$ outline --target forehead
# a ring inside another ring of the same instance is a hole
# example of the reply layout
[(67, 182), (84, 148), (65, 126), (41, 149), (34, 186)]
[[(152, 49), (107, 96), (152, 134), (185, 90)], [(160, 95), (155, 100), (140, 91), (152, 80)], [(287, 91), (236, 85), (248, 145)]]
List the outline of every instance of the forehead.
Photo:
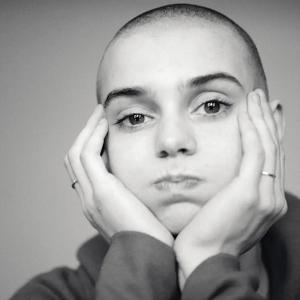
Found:
[(103, 60), (99, 70), (99, 83), (101, 86), (101, 96), (106, 95), (111, 89), (133, 86), (145, 86), (154, 89), (167, 88), (175, 86), (193, 77), (220, 72), (228, 73), (236, 78), (241, 82), (245, 89), (250, 91), (253, 87), (253, 71), (249, 62), (249, 56), (245, 46), (239, 37), (230, 30), (222, 26), (201, 26), (193, 24), (181, 24), (181, 26), (168, 26), (163, 28), (159, 27), (141, 29), (117, 39), (108, 49)]

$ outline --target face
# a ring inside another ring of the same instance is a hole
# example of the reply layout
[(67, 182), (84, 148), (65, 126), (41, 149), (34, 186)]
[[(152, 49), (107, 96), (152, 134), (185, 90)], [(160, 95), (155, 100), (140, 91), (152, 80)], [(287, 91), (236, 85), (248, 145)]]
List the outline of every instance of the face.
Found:
[(248, 63), (247, 53), (242, 43), (228, 29), (218, 27), (212, 28), (183, 24), (164, 30), (157, 28), (140, 30), (116, 41), (108, 50), (99, 71), (99, 80), (101, 87), (101, 98), (105, 104), (106, 117), (109, 123), (109, 133), (107, 143), (107, 151), (111, 170), (157, 217), (171, 232), (178, 233), (207, 202), (236, 176), (240, 166), (241, 154), (240, 135), (237, 120), (238, 107), (245, 105), (246, 96), (254, 87), (253, 72)]

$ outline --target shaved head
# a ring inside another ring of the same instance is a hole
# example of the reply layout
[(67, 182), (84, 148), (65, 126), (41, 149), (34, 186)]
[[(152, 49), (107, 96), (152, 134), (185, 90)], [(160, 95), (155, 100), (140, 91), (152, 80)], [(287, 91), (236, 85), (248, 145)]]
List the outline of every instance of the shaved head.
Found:
[(170, 5), (162, 6), (145, 12), (137, 16), (129, 21), (119, 29), (107, 47), (102, 58), (100, 63), (98, 75), (97, 92), (98, 102), (101, 103), (100, 91), (101, 87), (99, 77), (101, 66), (107, 52), (119, 40), (125, 39), (129, 36), (135, 33), (145, 31), (145, 34), (153, 34), (153, 28), (164, 30), (168, 30), (180, 25), (181, 24), (192, 24), (197, 26), (213, 28), (216, 30), (221, 27), (227, 29), (232, 32), (245, 48), (248, 54), (247, 59), (247, 63), (254, 71), (254, 76), (255, 88), (259, 88), (263, 89), (268, 97), (268, 89), (266, 77), (259, 53), (255, 44), (252, 39), (246, 31), (232, 20), (226, 16), (216, 11), (206, 7), (189, 4), (172, 4)]
[[(108, 124), (108, 132), (105, 145), (110, 171), (149, 208), (162, 224), (173, 233), (179, 233), (205, 205), (211, 199), (238, 176), (244, 154), (243, 133), (239, 119), (240, 112), (247, 110), (251, 98), (250, 93), (258, 88), (267, 90), (263, 68), (256, 47), (248, 34), (231, 20), (219, 13), (203, 7), (186, 4), (175, 4), (157, 8), (142, 14), (131, 20), (118, 31), (106, 49), (99, 68), (98, 77), (98, 101), (103, 107)], [(199, 177), (199, 184), (189, 186), (168, 185), (156, 186), (153, 182), (166, 174), (187, 174)]]

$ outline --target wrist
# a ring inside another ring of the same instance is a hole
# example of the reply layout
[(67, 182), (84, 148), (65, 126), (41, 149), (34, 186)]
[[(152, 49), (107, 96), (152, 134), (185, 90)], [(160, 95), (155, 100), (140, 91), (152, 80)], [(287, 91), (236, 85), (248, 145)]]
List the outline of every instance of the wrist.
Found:
[(168, 232), (167, 231), (165, 232), (159, 232), (161, 233), (154, 232), (146, 233), (148, 234), (154, 238), (155, 238), (161, 242), (172, 248), (173, 248), (174, 240), (173, 236)]
[(216, 246), (204, 247), (194, 247), (186, 245), (185, 247), (177, 247), (175, 242), (174, 250), (179, 267), (182, 271), (184, 278), (187, 279), (194, 270), (202, 263), (211, 257), (215, 256), (219, 254), (227, 254), (237, 256), (235, 252), (228, 249), (225, 250), (224, 248)]
[(186, 248), (185, 251), (181, 252), (175, 251), (176, 259), (178, 263), (179, 267), (182, 271), (184, 279), (187, 279), (194, 270), (202, 263), (209, 258), (220, 253), (222, 253), (216, 250), (193, 249)]

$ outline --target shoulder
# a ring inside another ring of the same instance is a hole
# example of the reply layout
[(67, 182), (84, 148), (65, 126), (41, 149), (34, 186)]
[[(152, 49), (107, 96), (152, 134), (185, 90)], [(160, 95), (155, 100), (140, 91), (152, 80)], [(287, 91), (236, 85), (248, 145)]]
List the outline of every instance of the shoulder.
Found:
[(60, 267), (52, 270), (48, 272), (43, 273), (34, 277), (21, 288), (12, 296), (11, 300), (29, 300), (33, 299), (44, 300), (64, 299), (68, 300), (79, 299), (92, 299), (91, 289), (92, 283), (87, 274), (80, 266), (77, 270), (73, 270), (67, 267)]
[(104, 257), (108, 247), (107, 242), (99, 235), (90, 239), (81, 246), (77, 252), (77, 257), (79, 262), (79, 266), (77, 269), (73, 269), (66, 267), (60, 267), (36, 276), (29, 281), (12, 296), (11, 300), (25, 300), (29, 299), (44, 300), (64, 299), (69, 300), (77, 299), (75, 300), (85, 299), (83, 300), (93, 299), (95, 282)]

